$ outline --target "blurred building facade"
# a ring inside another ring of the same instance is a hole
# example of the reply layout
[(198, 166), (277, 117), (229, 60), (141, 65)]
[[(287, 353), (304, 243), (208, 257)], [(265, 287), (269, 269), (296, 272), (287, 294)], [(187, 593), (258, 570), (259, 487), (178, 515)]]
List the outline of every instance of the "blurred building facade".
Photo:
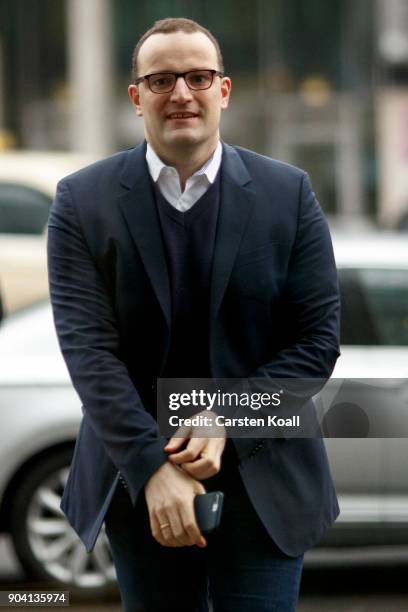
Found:
[(408, 213), (408, 0), (310, 0), (303, 2), (296, 0), (227, 0), (217, 3), (200, 0), (159, 0), (153, 3), (126, 0), (0, 0), (0, 146), (14, 145), (24, 148), (69, 149), (96, 152), (102, 156), (114, 150), (134, 145), (143, 138), (142, 122), (134, 117), (125, 91), (130, 77), (130, 58), (135, 41), (155, 20), (168, 16), (186, 16), (202, 22), (220, 39), (227, 72), (233, 79), (233, 95), (230, 108), (223, 116), (223, 137), (227, 140), (303, 167), (311, 174), (316, 191), (326, 212), (358, 219), (363, 216), (383, 225), (398, 225)]

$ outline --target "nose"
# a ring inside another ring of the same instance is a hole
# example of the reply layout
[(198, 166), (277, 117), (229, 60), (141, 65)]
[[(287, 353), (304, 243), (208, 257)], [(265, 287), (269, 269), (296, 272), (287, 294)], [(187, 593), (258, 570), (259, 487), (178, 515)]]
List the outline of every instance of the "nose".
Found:
[(171, 100), (178, 102), (184, 102), (188, 101), (192, 99), (192, 92), (188, 87), (183, 77), (178, 77), (176, 83), (174, 90), (171, 93)]

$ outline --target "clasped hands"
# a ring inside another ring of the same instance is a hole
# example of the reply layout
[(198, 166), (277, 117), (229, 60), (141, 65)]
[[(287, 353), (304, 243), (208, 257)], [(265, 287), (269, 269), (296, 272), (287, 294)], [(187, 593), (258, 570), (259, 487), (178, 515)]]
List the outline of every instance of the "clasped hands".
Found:
[[(205, 489), (200, 481), (215, 475), (220, 470), (222, 456), (226, 441), (225, 427), (218, 425), (214, 425), (210, 433), (207, 428), (195, 427), (180, 427), (164, 448), (168, 455), (168, 460), (150, 477), (145, 486), (145, 496), (148, 509), (152, 536), (163, 546), (176, 547), (196, 545), (200, 547), (206, 547), (206, 541), (200, 531), (196, 522), (194, 510), (194, 499), (196, 495), (205, 493)], [(205, 410), (203, 415), (216, 417), (214, 413)]]

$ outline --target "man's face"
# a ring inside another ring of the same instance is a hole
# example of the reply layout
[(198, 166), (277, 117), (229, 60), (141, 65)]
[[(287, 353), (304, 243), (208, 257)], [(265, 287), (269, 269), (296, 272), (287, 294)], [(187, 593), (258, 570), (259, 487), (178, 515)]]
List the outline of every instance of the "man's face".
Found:
[[(194, 148), (213, 150), (219, 138), (219, 127), (221, 110), (227, 108), (231, 83), (229, 79), (215, 76), (212, 85), (208, 90), (194, 91), (189, 89), (183, 78), (177, 79), (175, 89), (169, 93), (159, 94), (151, 92), (146, 80), (137, 86), (129, 85), (129, 95), (138, 115), (144, 118), (146, 137), (159, 156), (173, 157), (182, 149), (194, 150)], [(160, 72), (183, 72), (196, 69), (219, 69), (216, 50), (210, 39), (201, 32), (190, 33), (176, 32), (168, 34), (153, 34), (143, 44), (138, 55), (138, 72), (139, 76)], [(183, 113), (183, 117), (175, 117), (176, 113)]]

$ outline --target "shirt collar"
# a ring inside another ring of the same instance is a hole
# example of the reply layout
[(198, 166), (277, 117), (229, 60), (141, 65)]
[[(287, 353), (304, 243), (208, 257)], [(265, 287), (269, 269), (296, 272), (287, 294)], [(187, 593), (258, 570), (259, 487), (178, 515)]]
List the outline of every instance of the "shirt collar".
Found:
[[(217, 146), (214, 152), (210, 157), (192, 176), (198, 176), (205, 175), (209, 182), (213, 183), (220, 167), (222, 155), (222, 146), (219, 140)], [(147, 143), (146, 158), (150, 174), (154, 182), (157, 182), (163, 169), (171, 167), (163, 163), (149, 143)]]

